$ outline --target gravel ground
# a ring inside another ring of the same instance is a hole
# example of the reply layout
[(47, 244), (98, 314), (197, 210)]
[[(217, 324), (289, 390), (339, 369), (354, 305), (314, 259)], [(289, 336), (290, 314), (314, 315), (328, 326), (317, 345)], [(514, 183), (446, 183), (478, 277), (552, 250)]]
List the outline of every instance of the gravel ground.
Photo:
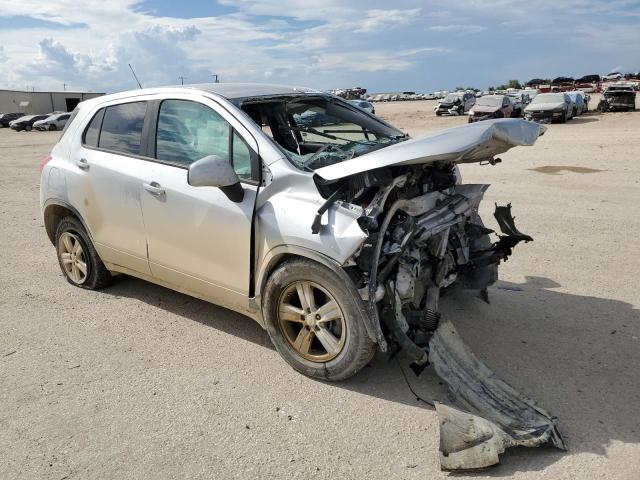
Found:
[[(354, 478), (381, 479), (468, 478), (439, 471), (437, 418), (434, 411), (416, 401), (404, 381), (398, 363), (380, 355), (355, 378), (337, 385), (314, 381), (297, 374), (282, 361), (259, 326), (244, 316), (133, 278), (119, 277), (114, 286), (99, 292), (82, 291), (64, 282), (39, 216), (37, 164), (57, 139), (58, 133), (17, 133), (0, 129), (0, 236), (4, 248), (0, 249), (0, 479), (217, 478)], [(549, 449), (510, 449), (499, 466), (471, 475), (475, 478), (561, 479), (592, 478), (637, 480), (640, 476), (640, 300), (635, 280), (639, 271), (640, 199), (640, 112), (585, 115), (564, 125), (552, 125), (535, 146), (509, 151), (498, 166), (462, 165), (465, 182), (491, 183), (482, 213), (491, 227), (493, 202), (512, 202), (519, 228), (536, 240), (520, 247), (501, 270), (501, 281), (490, 289), (491, 305), (461, 294), (443, 298), (443, 313), (453, 320), (471, 348), (503, 378), (557, 416), (571, 450), (567, 453)], [(466, 117), (436, 118), (432, 110), (433, 102), (402, 102), (376, 105), (379, 114), (414, 135), (466, 122)], [(415, 389), (427, 399), (443, 395), (443, 388), (429, 371), (418, 378), (408, 375)]]

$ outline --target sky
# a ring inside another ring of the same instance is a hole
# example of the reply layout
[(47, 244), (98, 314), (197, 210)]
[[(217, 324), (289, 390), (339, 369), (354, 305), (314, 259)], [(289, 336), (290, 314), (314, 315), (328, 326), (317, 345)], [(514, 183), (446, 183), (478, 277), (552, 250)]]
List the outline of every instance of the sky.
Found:
[(613, 71), (636, 72), (640, 70), (640, 0), (315, 0), (98, 0), (1, 0), (0, 5), (0, 89), (77, 90), (112, 92), (138, 88), (127, 64), (131, 63), (144, 87), (178, 84), (182, 75), (185, 83), (211, 82), (215, 73), (224, 82), (279, 83), (325, 89), (361, 86), (371, 92), (398, 91), (430, 92), (459, 86), (485, 88), (514, 79), (524, 81), (538, 77), (575, 76)]

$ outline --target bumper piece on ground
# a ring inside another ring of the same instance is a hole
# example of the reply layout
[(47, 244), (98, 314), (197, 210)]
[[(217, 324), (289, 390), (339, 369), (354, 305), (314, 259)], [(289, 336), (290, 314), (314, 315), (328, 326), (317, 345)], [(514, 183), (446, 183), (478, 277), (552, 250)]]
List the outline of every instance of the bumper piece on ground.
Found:
[(500, 379), (470, 351), (449, 321), (442, 320), (431, 340), (429, 359), (438, 374), (449, 386), (449, 397), (447, 404), (437, 403), (436, 408), (440, 422), (440, 461), (442, 470), (470, 470), (483, 468), (499, 463), (499, 454), (511, 446), (535, 447), (545, 445), (551, 445), (563, 450), (567, 449), (556, 424), (556, 419)]

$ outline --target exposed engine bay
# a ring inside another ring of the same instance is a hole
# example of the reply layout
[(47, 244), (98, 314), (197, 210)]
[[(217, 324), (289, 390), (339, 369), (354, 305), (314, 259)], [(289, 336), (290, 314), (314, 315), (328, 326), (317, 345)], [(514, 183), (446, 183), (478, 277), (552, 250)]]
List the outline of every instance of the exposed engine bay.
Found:
[(478, 213), (478, 207), (489, 185), (477, 184), (458, 184), (457, 166), (449, 162), (437, 162), (432, 164), (385, 168), (364, 172), (327, 185), (317, 184), (327, 201), (318, 212), (312, 226), (313, 233), (319, 232), (323, 210), (331, 203), (341, 201), (361, 206), (365, 211), (358, 221), (368, 237), (347, 268), (368, 307), (369, 316), (380, 348), (394, 353), (401, 350), (412, 360), (411, 367), (417, 376), (430, 364), (449, 387), (450, 397), (446, 403), (435, 402), (441, 421), (440, 462), (444, 470), (475, 469), (498, 463), (498, 455), (511, 445), (534, 446), (550, 444), (562, 449), (566, 447), (552, 417), (498, 378), (467, 349), (450, 321), (441, 319), (439, 300), (444, 290), (455, 285), (480, 292), (482, 298), (488, 302), (487, 288), (497, 280), (499, 263), (507, 260), (520, 242), (529, 242), (534, 239), (516, 229), (510, 205), (496, 206), (494, 214), (500, 233), (485, 227)]
[[(457, 184), (457, 167), (449, 161), (428, 165), (383, 168), (351, 176), (339, 182), (319, 186), (328, 203), (342, 201), (361, 206), (365, 213), (357, 220), (368, 237), (347, 268), (368, 306), (370, 317), (379, 319), (377, 335), (381, 348), (386, 349), (388, 339), (397, 348), (403, 348), (413, 359), (412, 369), (418, 374), (428, 363), (428, 343), (438, 325), (440, 316), (438, 304), (442, 290), (455, 284), (486, 293), (486, 288), (496, 281), (498, 264), (508, 258), (517, 243), (533, 239), (519, 232), (514, 224), (510, 206), (496, 207), (495, 216), (503, 233), (492, 240), (492, 231), (484, 226), (478, 214), (478, 207), (489, 185)], [(317, 233), (325, 204), (319, 211), (311, 230)]]

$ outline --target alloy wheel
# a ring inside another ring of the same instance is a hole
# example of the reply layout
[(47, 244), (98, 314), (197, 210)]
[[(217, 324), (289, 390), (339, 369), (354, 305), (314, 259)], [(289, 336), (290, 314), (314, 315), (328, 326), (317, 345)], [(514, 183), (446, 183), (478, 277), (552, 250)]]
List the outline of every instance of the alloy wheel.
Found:
[(79, 285), (84, 283), (87, 278), (88, 269), (85, 254), (81, 243), (78, 237), (74, 234), (70, 232), (65, 232), (59, 237), (58, 244), (58, 253), (63, 267), (66, 274), (74, 283)]
[(307, 360), (320, 363), (329, 361), (337, 357), (343, 349), (348, 332), (342, 311), (338, 303), (330, 293), (315, 282), (305, 281), (296, 281), (283, 290), (278, 302), (278, 326), (289, 344), (299, 355)]

